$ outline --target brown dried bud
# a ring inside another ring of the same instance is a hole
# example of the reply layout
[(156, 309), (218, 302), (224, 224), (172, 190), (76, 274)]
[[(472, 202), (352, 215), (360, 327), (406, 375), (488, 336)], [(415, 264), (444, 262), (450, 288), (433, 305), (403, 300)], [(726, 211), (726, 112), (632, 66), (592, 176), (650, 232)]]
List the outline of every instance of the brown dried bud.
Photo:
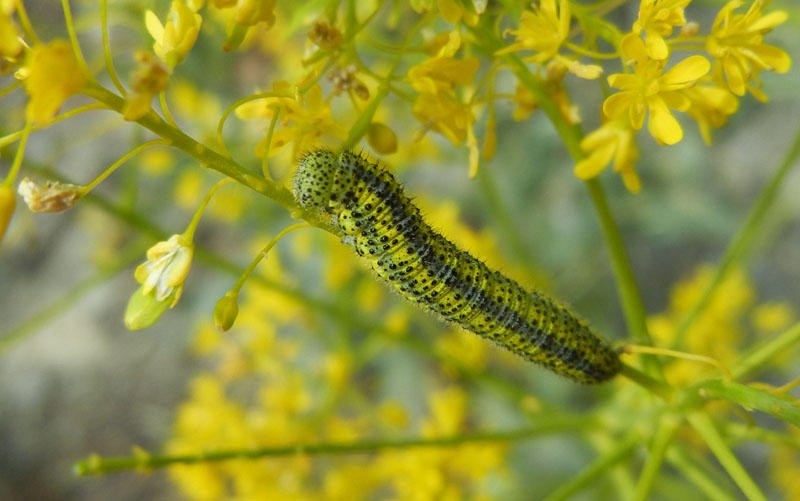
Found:
[(336, 28), (323, 21), (317, 21), (307, 35), (308, 37), (313, 43), (322, 48), (329, 49), (334, 49), (339, 47), (343, 40), (343, 34)]
[(80, 186), (69, 184), (64, 184), (57, 182), (47, 181), (44, 186), (40, 187), (35, 183), (26, 177), (19, 183), (18, 192), (23, 198), (25, 202), (33, 212), (42, 213), (57, 213), (71, 208), (79, 197)]

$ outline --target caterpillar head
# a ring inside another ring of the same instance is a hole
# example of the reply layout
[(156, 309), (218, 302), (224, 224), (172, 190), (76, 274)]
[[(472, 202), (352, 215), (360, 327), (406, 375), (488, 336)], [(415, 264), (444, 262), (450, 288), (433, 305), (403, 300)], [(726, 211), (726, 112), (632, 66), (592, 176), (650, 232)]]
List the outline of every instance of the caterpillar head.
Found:
[(329, 202), (336, 170), (338, 155), (330, 150), (320, 149), (308, 153), (302, 158), (296, 171), (293, 189), (294, 198), (302, 207), (323, 209), (327, 207)]

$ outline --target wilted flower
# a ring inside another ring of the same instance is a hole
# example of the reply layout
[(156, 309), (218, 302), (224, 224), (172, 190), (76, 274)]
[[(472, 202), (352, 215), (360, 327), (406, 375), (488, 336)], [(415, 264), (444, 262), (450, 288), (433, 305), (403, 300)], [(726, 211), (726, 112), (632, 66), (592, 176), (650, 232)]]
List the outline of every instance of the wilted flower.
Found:
[(47, 181), (44, 186), (39, 186), (27, 177), (20, 182), (17, 192), (21, 195), (31, 211), (39, 213), (57, 213), (71, 208), (80, 196), (80, 186), (51, 181)]
[(144, 115), (149, 111), (152, 97), (166, 89), (170, 71), (148, 52), (140, 50), (136, 52), (135, 57), (139, 65), (131, 77), (132, 90), (127, 97), (123, 114), (125, 120), (136, 120)]

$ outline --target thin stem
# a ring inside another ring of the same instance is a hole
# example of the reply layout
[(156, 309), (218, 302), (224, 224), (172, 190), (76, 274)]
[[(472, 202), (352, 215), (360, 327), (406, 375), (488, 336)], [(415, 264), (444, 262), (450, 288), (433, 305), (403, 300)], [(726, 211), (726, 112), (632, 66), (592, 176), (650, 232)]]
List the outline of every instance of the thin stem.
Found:
[(583, 55), (597, 59), (616, 59), (620, 57), (619, 52), (611, 53), (600, 53), (592, 51), (573, 43), (567, 41), (564, 44), (566, 47), (579, 54)]
[[(102, 103), (91, 103), (58, 115), (57, 115), (44, 123), (38, 123), (30, 127), (30, 131), (32, 132), (40, 130), (60, 121), (67, 119), (84, 112), (93, 110), (104, 109), (108, 108)], [(0, 137), (0, 148), (4, 147), (18, 140), (22, 137), (25, 131), (24, 129), (12, 133), (2, 137)]]
[(624, 350), (627, 353), (639, 353), (659, 355), (669, 356), (675, 358), (708, 364), (720, 369), (729, 380), (733, 378), (732, 374), (728, 368), (719, 361), (709, 356), (700, 355), (657, 347), (633, 345), (625, 345)]
[(38, 44), (39, 42), (32, 25), (31, 24), (22, 0), (15, 0), (16, 12), (19, 19), (21, 25), (25, 34), (29, 39), (32, 45)]
[(4, 182), (7, 186), (12, 186), (21, 167), (27, 142), (31, 129), (31, 119), (27, 117), (25, 125), (22, 131), (21, 139), (19, 144), (12, 164), (8, 174)]
[(545, 501), (557, 501), (570, 498), (573, 494), (584, 488), (603, 474), (612, 466), (632, 454), (639, 442), (640, 436), (636, 433), (630, 433), (614, 447), (601, 456), (595, 461), (554, 492), (545, 498)]
[(733, 366), (732, 375), (733, 379), (739, 379), (758, 369), (770, 361), (778, 354), (783, 353), (791, 347), (800, 342), (800, 323), (797, 323), (785, 332), (775, 338), (765, 342), (751, 351)]
[(248, 102), (261, 99), (272, 98), (293, 98), (292, 94), (288, 92), (282, 92), (270, 91), (247, 96), (236, 101), (228, 107), (222, 115), (217, 126), (217, 135), (220, 145), (227, 156), (230, 156), (225, 145), (223, 134), (223, 128), (228, 116), (240, 106)]
[(161, 145), (167, 145), (170, 143), (166, 140), (161, 139), (159, 140), (152, 140), (141, 144), (124, 155), (88, 184), (80, 188), (77, 193), (79, 198), (84, 196), (105, 179), (119, 167), (128, 160), (140, 152), (152, 146)]
[(758, 410), (769, 414), (781, 420), (800, 426), (800, 407), (791, 399), (787, 399), (782, 396), (777, 396), (763, 389), (734, 382), (712, 379), (697, 383), (683, 390), (677, 400), (678, 405), (682, 407), (698, 407), (709, 400), (721, 399), (733, 402), (748, 410)]
[(800, 450), (800, 436), (790, 433), (784, 433), (755, 426), (746, 425), (741, 423), (729, 422), (725, 422), (723, 431), (726, 435), (739, 441), (747, 440), (765, 443), (777, 446), (790, 447)]
[(159, 92), (159, 100), (162, 111), (168, 123), (174, 127), (179, 128), (172, 115), (169, 109), (166, 99), (166, 95), (165, 91)]
[(628, 378), (635, 383), (666, 401), (669, 402), (674, 398), (674, 389), (662, 381), (655, 379), (647, 374), (638, 370), (627, 364), (623, 363), (620, 372), (620, 376)]
[(716, 501), (734, 501), (737, 499), (725, 490), (699, 466), (692, 461), (683, 451), (678, 448), (674, 447), (668, 450), (666, 457), (669, 463), (677, 469), (702, 492), (705, 494), (707, 499), (712, 499)]
[(71, 43), (76, 59), (87, 77), (91, 76), (91, 73), (82, 53), (76, 34), (69, 4), (69, 0), (62, 0), (62, 5), (64, 13), (66, 25)]
[(670, 445), (679, 426), (680, 422), (673, 418), (668, 416), (661, 420), (659, 424), (651, 446), (649, 450), (650, 454), (646, 461), (636, 486), (636, 491), (634, 497), (634, 501), (645, 501), (649, 498), (654, 482), (660, 471)]
[(0, 91), (0, 98), (1, 98), (13, 91), (22, 86), (23, 82), (22, 80), (17, 80), (12, 83), (6, 87), (1, 90)]
[(388, 449), (401, 449), (423, 447), (451, 447), (465, 444), (503, 442), (524, 440), (553, 431), (562, 431), (556, 426), (543, 425), (541, 426), (525, 428), (503, 432), (495, 432), (473, 433), (455, 436), (436, 438), (418, 438), (390, 440), (369, 440), (352, 443), (325, 443), (229, 450), (194, 454), (172, 455), (153, 455), (141, 453), (126, 457), (115, 457), (105, 458), (95, 455), (76, 463), (73, 468), (77, 476), (102, 474), (133, 469), (152, 469), (165, 467), (174, 464), (188, 464), (216, 462), (234, 459), (247, 459), (304, 455), (339, 454), (361, 454), (382, 451)]
[(273, 114), (265, 141), (264, 153), (262, 159), (262, 174), (265, 179), (271, 180), (272, 178), (269, 171), (269, 151), (274, 132), (281, 109), (279, 106), (272, 106)]
[(762, 500), (766, 501), (766, 497), (741, 464), (725, 442), (709, 416), (701, 411), (688, 414), (687, 420), (703, 439), (717, 458), (720, 463), (749, 500), (754, 501)]
[(126, 90), (119, 79), (114, 66), (110, 47), (107, 12), (107, 0), (100, 0), (101, 16), (101, 25), (103, 49), (106, 66), (110, 77), (114, 85), (122, 96), (126, 96)]
[(198, 208), (194, 214), (192, 220), (183, 234), (184, 237), (190, 242), (193, 240), (194, 234), (204, 211), (213, 196), (220, 187), (234, 181), (232, 178), (225, 178), (215, 183), (206, 195)]
[(256, 266), (260, 263), (262, 259), (266, 257), (270, 250), (287, 234), (298, 229), (303, 228), (310, 227), (308, 222), (300, 222), (286, 228), (279, 233), (261, 250), (244, 271), (231, 289), (232, 292), (238, 293), (242, 286)]
[(800, 129), (799, 127), (791, 146), (784, 159), (760, 194), (743, 225), (738, 231), (726, 249), (724, 254), (718, 265), (712, 278), (697, 301), (679, 323), (675, 336), (674, 346), (682, 346), (689, 328), (709, 304), (719, 286), (727, 276), (743, 259), (750, 248), (755, 238), (763, 227), (763, 223), (765, 218), (774, 204), (781, 186), (800, 154)]

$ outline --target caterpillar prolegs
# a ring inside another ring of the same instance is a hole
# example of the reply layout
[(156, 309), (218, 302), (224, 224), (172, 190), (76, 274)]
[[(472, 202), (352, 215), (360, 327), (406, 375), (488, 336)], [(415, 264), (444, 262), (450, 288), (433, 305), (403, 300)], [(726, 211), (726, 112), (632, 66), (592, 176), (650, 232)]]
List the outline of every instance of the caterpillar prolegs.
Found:
[(322, 210), (331, 216), (331, 224), (340, 228), (345, 236), (343, 240), (369, 261), (375, 273), (408, 299), (446, 320), (491, 340), (530, 361), (540, 364), (557, 373), (585, 383), (596, 383), (609, 379), (620, 370), (620, 362), (616, 352), (568, 309), (538, 291), (527, 291), (515, 281), (489, 268), (433, 230), (423, 219), (418, 208), (405, 196), (403, 189), (390, 173), (377, 164), (348, 151), (338, 153), (321, 149), (306, 154), (297, 168), (293, 191), (296, 201), (303, 207)]

